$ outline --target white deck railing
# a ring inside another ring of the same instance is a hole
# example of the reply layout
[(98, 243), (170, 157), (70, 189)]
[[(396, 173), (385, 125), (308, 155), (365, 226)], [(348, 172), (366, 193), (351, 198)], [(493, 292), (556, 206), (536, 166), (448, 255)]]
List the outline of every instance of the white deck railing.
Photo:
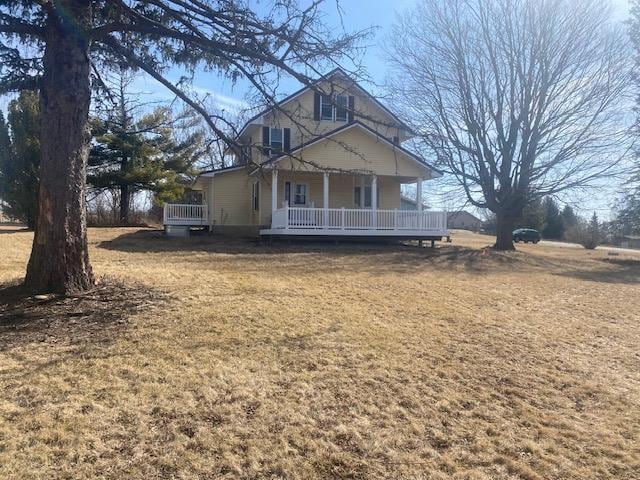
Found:
[(442, 234), (447, 231), (447, 212), (392, 210), (383, 210), (335, 208), (331, 209), (295, 207), (285, 207), (274, 211), (272, 217), (272, 229), (306, 229), (349, 230), (375, 230), (435, 232)]
[(181, 225), (185, 226), (208, 225), (208, 214), (207, 205), (183, 204), (165, 204), (164, 207), (163, 223), (166, 225)]

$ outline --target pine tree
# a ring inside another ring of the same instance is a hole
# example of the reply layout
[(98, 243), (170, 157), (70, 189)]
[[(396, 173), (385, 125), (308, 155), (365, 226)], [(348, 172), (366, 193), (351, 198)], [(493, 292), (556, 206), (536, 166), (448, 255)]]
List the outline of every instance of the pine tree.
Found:
[[(130, 213), (136, 194), (141, 191), (151, 192), (156, 203), (176, 200), (182, 196), (186, 185), (195, 175), (195, 164), (204, 151), (203, 141), (204, 135), (197, 127), (197, 118), (192, 114), (186, 113), (175, 117), (169, 107), (156, 107), (151, 113), (142, 114), (146, 106), (136, 100), (137, 94), (130, 94), (127, 90), (134, 78), (121, 75), (118, 81), (119, 94), (116, 104), (105, 113), (104, 118), (95, 118), (91, 121), (94, 139), (89, 158), (88, 183), (94, 193), (109, 191), (115, 193), (119, 203), (119, 222), (125, 225), (130, 223)], [(179, 130), (187, 132), (183, 141), (177, 140), (176, 135)]]
[(558, 205), (552, 197), (545, 197), (543, 202), (544, 216), (544, 227), (542, 232), (543, 238), (554, 239), (562, 239), (564, 232), (564, 226)]
[(32, 230), (35, 226), (37, 215), (37, 202), (40, 154), (40, 113), (37, 93), (30, 91), (22, 91), (18, 98), (10, 102), (8, 110), (8, 124), (11, 135), (10, 144), (6, 126), (0, 126), (0, 196), (4, 203), (4, 210), (7, 215), (26, 224)]
[(588, 225), (588, 239), (589, 243), (587, 248), (593, 249), (602, 242), (602, 237), (601, 226), (597, 215), (595, 210)]
[(565, 231), (570, 228), (572, 228), (578, 225), (579, 220), (573, 209), (570, 205), (566, 205), (563, 209), (561, 215)]

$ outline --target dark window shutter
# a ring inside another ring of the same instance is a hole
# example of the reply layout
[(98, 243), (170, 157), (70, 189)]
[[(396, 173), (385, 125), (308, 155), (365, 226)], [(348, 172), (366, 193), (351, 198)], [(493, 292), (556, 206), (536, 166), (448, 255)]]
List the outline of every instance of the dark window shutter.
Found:
[(262, 134), (263, 154), (268, 155), (270, 151), (270, 128), (266, 126), (262, 128)]
[(316, 92), (314, 92), (314, 121), (320, 121), (320, 93)]
[(348, 122), (352, 122), (354, 121), (355, 103), (355, 97), (353, 96), (349, 96), (348, 99), (348, 110), (349, 108), (348, 115)]
[(283, 140), (283, 147), (285, 152), (289, 152), (291, 147), (290, 144), (290, 131), (289, 127), (284, 129)]
[(257, 181), (255, 184), (254, 182), (254, 204), (253, 206), (254, 210), (259, 210), (259, 205), (260, 189), (260, 185)]

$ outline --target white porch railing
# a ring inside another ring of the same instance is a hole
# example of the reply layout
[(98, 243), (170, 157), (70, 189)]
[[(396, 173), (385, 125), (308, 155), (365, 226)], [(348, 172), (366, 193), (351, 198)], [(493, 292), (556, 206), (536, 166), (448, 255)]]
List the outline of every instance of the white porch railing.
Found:
[(207, 205), (185, 204), (164, 204), (163, 224), (168, 225), (178, 225), (187, 226), (208, 225), (208, 214)]
[(285, 205), (285, 207), (274, 211), (272, 217), (272, 229), (303, 229), (336, 230), (371, 230), (408, 231), (432, 233), (443, 236), (447, 231), (447, 212), (391, 210), (351, 209), (344, 208), (334, 209), (291, 207)]

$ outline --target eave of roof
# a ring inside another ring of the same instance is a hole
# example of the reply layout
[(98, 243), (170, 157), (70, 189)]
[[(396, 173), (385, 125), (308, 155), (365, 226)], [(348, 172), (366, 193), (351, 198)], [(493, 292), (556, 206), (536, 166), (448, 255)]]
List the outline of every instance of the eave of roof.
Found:
[(238, 170), (246, 168), (246, 165), (237, 165), (239, 166), (235, 166), (223, 167), (218, 169), (214, 169), (203, 171), (200, 172), (198, 176), (207, 177), (212, 177), (220, 173), (225, 173), (231, 171)]
[(272, 107), (267, 108), (249, 119), (244, 125), (237, 136), (237, 138), (241, 136), (247, 128), (259, 118), (266, 114), (278, 106), (280, 106), (294, 99), (298, 96), (304, 93), (315, 85), (334, 76), (334, 75), (339, 74), (349, 81), (367, 97), (374, 102), (403, 128), (410, 132), (413, 130), (395, 114), (388, 109), (388, 108), (361, 86), (342, 69), (337, 67), (314, 81), (309, 86), (305, 86), (290, 95), (279, 101)]

